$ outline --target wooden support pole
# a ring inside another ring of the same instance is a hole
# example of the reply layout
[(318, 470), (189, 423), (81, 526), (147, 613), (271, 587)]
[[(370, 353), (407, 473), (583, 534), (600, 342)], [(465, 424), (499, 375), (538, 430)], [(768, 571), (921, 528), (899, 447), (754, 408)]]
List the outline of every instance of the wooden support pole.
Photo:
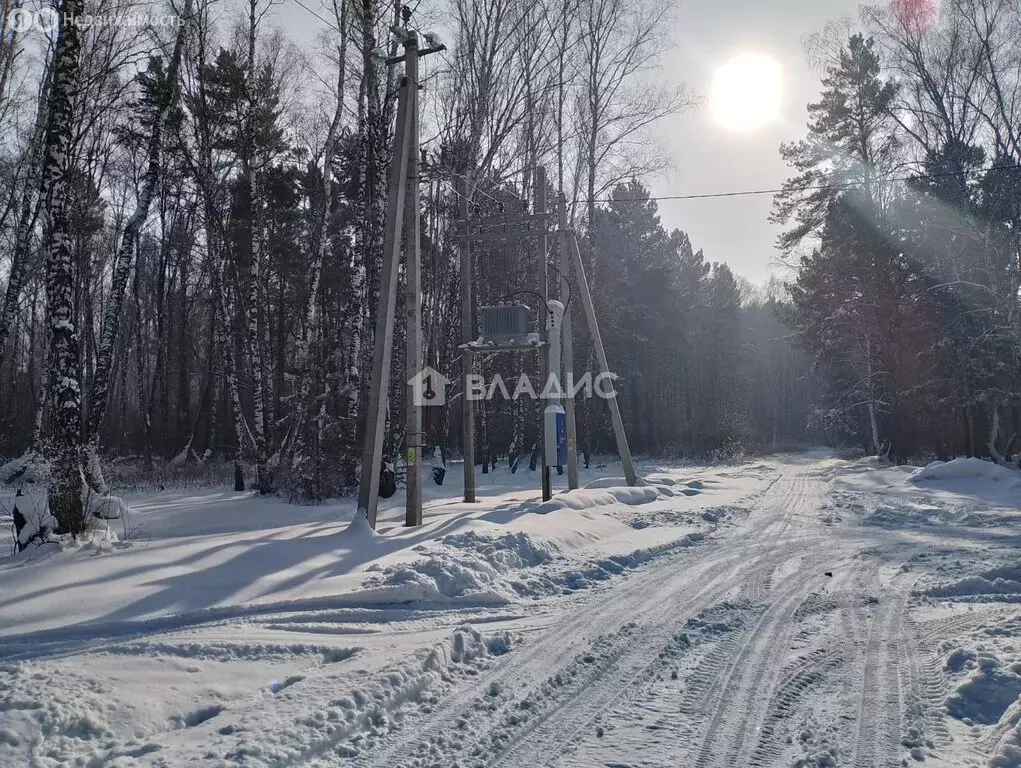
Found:
[(399, 89), (397, 123), (392, 164), (389, 177), (380, 292), (376, 315), (371, 382), (359, 488), (358, 513), (366, 517), (371, 527), (375, 528), (378, 505), (380, 474), (390, 375), (400, 246), (404, 220), (404, 204), (412, 108), (417, 94), (408, 77), (402, 77)]
[[(601, 373), (606, 377), (611, 374), (598, 326), (591, 294), (589, 288), (575, 232), (570, 231), (568, 237), (574, 265), (576, 288), (580, 294)], [(637, 480), (615, 392), (613, 396), (606, 398), (610, 409), (614, 433), (626, 480), (629, 486), (637, 486)]]

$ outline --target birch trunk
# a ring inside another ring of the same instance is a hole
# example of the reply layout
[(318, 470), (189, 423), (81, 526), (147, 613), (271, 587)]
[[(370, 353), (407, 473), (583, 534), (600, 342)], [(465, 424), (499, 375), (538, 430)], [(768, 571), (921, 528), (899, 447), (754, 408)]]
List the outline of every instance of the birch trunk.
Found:
[(246, 77), (249, 117), (244, 155), (248, 192), (248, 209), (251, 259), (247, 309), (248, 341), (252, 376), (253, 412), (256, 468), (256, 487), (260, 493), (267, 493), (270, 489), (267, 446), (263, 376), (262, 333), (262, 317), (260, 293), (262, 275), (261, 228), (261, 201), (257, 176), (260, 169), (255, 157), (255, 56), (258, 0), (249, 0), (249, 25), (247, 71)]
[[(338, 52), (337, 102), (324, 147), (322, 200), (311, 235), (313, 247), (313, 257), (310, 265), (309, 286), (302, 318), (302, 328), (297, 355), (300, 374), (299, 395), (292, 425), (290, 444), (284, 455), (286, 460), (284, 464), (288, 469), (295, 465), (290, 459), (303, 457), (307, 450), (304, 426), (305, 417), (310, 408), (312, 351), (311, 346), (312, 331), (316, 324), (319, 291), (322, 269), (328, 245), (328, 224), (334, 197), (334, 186), (332, 168), (339, 143), (344, 104), (347, 14), (347, 0), (340, 0), (337, 14), (340, 37)], [(324, 395), (317, 420), (317, 444), (321, 445), (321, 434), (324, 422), (326, 399)]]
[[(102, 473), (98, 458), (100, 435), (109, 400), (109, 388), (114, 348), (119, 333), (122, 310), (132, 263), (142, 228), (147, 219), (154, 192), (162, 173), (162, 156), (163, 136), (167, 119), (178, 99), (178, 77), (182, 60), (187, 27), (182, 24), (179, 28), (170, 64), (166, 74), (167, 80), (164, 98), (151, 126), (147, 149), (147, 168), (143, 177), (135, 210), (126, 223), (120, 244), (114, 259), (112, 288), (103, 316), (101, 339), (97, 355), (95, 375), (89, 400), (91, 408), (89, 423), (87, 451), (89, 472), (87, 478), (91, 487), (100, 494), (110, 493)], [(186, 0), (182, 15), (187, 19), (191, 14), (191, 0)]]
[(49, 490), (49, 505), (62, 533), (81, 534), (87, 527), (83, 498), (83, 480), (81, 446), (81, 365), (78, 336), (74, 312), (74, 266), (68, 214), (69, 151), (75, 127), (74, 105), (78, 79), (81, 42), (77, 25), (65, 23), (68, 18), (83, 13), (83, 0), (62, 0), (59, 11), (60, 27), (54, 55), (53, 78), (49, 101), (41, 175), (40, 195), (44, 200), (44, 221), (50, 238), (46, 254), (46, 290), (51, 364), (50, 395), (53, 408), (55, 433), (52, 460), (52, 479)]
[[(1000, 426), (1000, 398), (997, 396), (993, 396), (990, 401), (991, 419), (989, 435), (987, 446), (990, 456), (996, 463), (1001, 464), (1006, 463), (1004, 455), (999, 452), (996, 446), (996, 442), (999, 438)], [(1009, 452), (1009, 443), (1007, 449)]]
[[(186, 159), (190, 163), (202, 197), (207, 264), (209, 269), (213, 303), (213, 329), (222, 358), (223, 379), (232, 412), (236, 445), (234, 456), (235, 491), (245, 491), (243, 462), (246, 449), (254, 445), (254, 438), (243, 411), (237, 375), (237, 363), (233, 341), (229, 332), (232, 319), (235, 315), (233, 302), (227, 291), (223, 273), (223, 258), (219, 246), (224, 240), (222, 223), (219, 223), (209, 124), (207, 120), (208, 104), (204, 78), (198, 84), (201, 107), (196, 127), (196, 141), (200, 158), (196, 162), (186, 151)], [(205, 35), (200, 32), (197, 43), (199, 72), (204, 72), (206, 66)]]
[(43, 79), (32, 143), (26, 160), (27, 170), (12, 256), (12, 265), (0, 315), (0, 366), (2, 366), (7, 341), (27, 275), (28, 257), (40, 205), (43, 201), (41, 186), (42, 174), (40, 166), (47, 123), (47, 109), (50, 93), (52, 68), (47, 66)]

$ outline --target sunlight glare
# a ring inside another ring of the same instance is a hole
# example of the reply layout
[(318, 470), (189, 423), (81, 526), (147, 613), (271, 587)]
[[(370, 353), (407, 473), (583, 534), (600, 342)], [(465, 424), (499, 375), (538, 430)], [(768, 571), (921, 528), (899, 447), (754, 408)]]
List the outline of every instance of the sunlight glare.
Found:
[(750, 133), (777, 119), (779, 115), (782, 95), (782, 71), (778, 62), (769, 56), (751, 53), (746, 53), (734, 57), (716, 70), (711, 89), (710, 104), (713, 115), (718, 124), (729, 130), (740, 133)]

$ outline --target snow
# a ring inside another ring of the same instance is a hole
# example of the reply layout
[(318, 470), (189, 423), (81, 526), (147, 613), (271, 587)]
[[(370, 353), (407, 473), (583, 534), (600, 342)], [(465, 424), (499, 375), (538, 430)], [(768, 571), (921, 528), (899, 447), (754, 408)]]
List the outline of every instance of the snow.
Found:
[(1021, 698), (1018, 698), (1004, 714), (995, 732), (997, 748), (989, 763), (989, 768), (1021, 768)]
[(12, 516), (16, 509), (24, 520), (24, 525), (16, 538), (21, 548), (27, 547), (30, 542), (44, 543), (58, 524), (50, 513), (47, 499), (44, 489), (31, 488), (21, 491), (14, 499), (12, 505)]
[(20, 486), (24, 484), (34, 484), (43, 485), (49, 479), (49, 466), (43, 459), (32, 452), (28, 451), (20, 457), (8, 461), (0, 465), (0, 483)]
[(986, 479), (996, 483), (1001, 481), (1017, 485), (1021, 483), (1021, 475), (1016, 470), (1007, 468), (986, 460), (975, 458), (958, 458), (947, 462), (937, 461), (914, 471), (908, 477), (909, 481), (917, 483), (932, 481), (942, 482), (969, 479)]
[(94, 494), (87, 494), (85, 503), (86, 515), (103, 520), (127, 520), (131, 513), (130, 507), (120, 498), (116, 496), (102, 496)]
[[(629, 489), (613, 465), (583, 471), (583, 488), (541, 502), (533, 473), (500, 468), (479, 477), (478, 503), (462, 503), (460, 466), (451, 465), (443, 487), (426, 483), (425, 526), (404, 528), (400, 493), (382, 507), (376, 532), (355, 512), (353, 500), (299, 507), (274, 498), (202, 488), (120, 492), (92, 501), (114, 529), (83, 546), (61, 545), (29, 558), (0, 558), (0, 765), (218, 765), (487, 766), (814, 766), (911, 764), (1021, 768), (1021, 570), (1017, 565), (1021, 498), (1014, 470), (972, 460), (917, 469), (838, 459), (821, 452), (709, 467), (641, 462), (642, 485)], [(1, 489), (0, 507), (10, 509), (14, 490)]]

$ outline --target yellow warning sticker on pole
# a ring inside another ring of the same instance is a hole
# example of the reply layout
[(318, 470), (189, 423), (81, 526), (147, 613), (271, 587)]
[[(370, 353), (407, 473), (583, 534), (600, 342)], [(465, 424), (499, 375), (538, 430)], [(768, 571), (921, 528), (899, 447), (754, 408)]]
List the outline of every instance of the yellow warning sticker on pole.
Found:
[(416, 463), (417, 459), (417, 452), (415, 448), (409, 448), (407, 454), (407, 461), (409, 465)]

